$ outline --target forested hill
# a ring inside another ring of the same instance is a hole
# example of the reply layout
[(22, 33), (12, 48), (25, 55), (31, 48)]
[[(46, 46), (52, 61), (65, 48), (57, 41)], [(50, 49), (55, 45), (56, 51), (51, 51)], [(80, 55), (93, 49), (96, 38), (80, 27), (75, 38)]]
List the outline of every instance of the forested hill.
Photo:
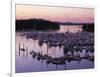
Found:
[(56, 30), (60, 29), (60, 27), (58, 23), (57, 22), (47, 21), (49, 20), (37, 19), (28, 19), (26, 20), (16, 20), (16, 30), (24, 30), (22, 29), (27, 30), (31, 30), (29, 29), (38, 30)]

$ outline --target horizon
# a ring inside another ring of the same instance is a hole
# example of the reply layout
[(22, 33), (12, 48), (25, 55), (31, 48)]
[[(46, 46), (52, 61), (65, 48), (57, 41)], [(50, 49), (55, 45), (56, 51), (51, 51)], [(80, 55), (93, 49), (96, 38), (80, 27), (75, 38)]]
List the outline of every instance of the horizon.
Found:
[(77, 22), (65, 21), (66, 22), (59, 21), (55, 21), (43, 19), (39, 18), (40, 19), (36, 18), (29, 18), (27, 19), (16, 19), (16, 21), (25, 20), (32, 20), (36, 19), (37, 20), (41, 20), (53, 22), (62, 23), (68, 23), (71, 24), (69, 23), (74, 24), (94, 24), (94, 22)]
[(57, 7), (49, 6), (51, 7), (45, 6), (38, 6), (34, 5), (36, 6), (28, 5), (16, 5), (16, 20), (20, 20), (35, 19), (42, 19), (51, 21), (56, 22), (63, 22), (61, 23), (65, 22), (80, 23), (94, 23), (94, 9), (92, 8), (79, 8), (65, 7), (67, 8), (63, 7), (65, 8), (61, 7)]

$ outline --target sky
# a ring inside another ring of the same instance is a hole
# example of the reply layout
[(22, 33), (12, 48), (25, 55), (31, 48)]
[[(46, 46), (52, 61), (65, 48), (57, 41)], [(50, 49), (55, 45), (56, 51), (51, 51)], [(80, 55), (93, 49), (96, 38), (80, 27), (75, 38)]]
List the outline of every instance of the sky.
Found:
[(33, 18), (42, 19), (53, 21), (62, 22), (73, 22), (88, 23), (93, 23), (94, 21), (94, 9), (92, 8), (80, 8), (76, 7), (78, 8), (73, 7), (75, 8), (71, 7), (60, 7), (46, 6), (38, 6), (34, 5), (36, 6), (32, 5), (16, 5), (16, 19), (29, 19)]

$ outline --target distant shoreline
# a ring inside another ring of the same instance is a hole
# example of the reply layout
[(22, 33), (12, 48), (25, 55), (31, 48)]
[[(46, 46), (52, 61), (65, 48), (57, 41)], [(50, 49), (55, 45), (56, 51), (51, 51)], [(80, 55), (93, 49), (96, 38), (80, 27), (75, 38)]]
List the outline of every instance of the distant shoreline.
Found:
[(48, 20), (40, 19), (20, 19), (22, 20), (18, 20), (14, 21), (16, 22), (16, 31), (19, 30), (24, 30), (22, 29), (27, 30), (31, 30), (29, 29), (36, 30), (59, 30), (60, 29), (60, 25), (72, 25), (70, 26), (78, 25), (76, 26), (81, 25), (82, 25), (83, 30), (87, 31), (91, 31), (94, 32), (94, 23), (80, 23), (66, 22), (61, 23), (63, 22), (53, 22)]

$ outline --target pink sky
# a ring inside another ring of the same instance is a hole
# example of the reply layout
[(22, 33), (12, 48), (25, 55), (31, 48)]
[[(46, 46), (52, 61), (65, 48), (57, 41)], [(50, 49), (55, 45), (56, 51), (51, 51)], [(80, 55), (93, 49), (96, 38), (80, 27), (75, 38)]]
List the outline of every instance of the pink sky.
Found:
[(94, 22), (94, 9), (92, 8), (73, 8), (65, 7), (67, 8), (61, 7), (53, 7), (43, 6), (39, 6), (25, 5), (16, 5), (16, 19), (26, 19), (35, 18), (39, 19), (37, 18), (45, 19), (53, 21), (68, 22), (87, 22), (85, 23), (91, 22), (89, 23)]

